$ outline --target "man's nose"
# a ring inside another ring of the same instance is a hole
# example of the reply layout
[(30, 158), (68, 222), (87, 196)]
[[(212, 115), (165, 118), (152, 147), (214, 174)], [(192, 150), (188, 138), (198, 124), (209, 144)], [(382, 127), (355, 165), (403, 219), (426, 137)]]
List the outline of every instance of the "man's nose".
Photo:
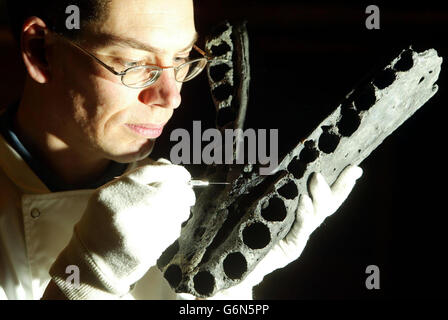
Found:
[(139, 96), (139, 100), (143, 103), (149, 106), (155, 106), (174, 109), (178, 107), (181, 103), (181, 99), (180, 92), (181, 84), (175, 80), (174, 70), (171, 68), (163, 69), (163, 70), (160, 76), (157, 81), (150, 86), (142, 90)]

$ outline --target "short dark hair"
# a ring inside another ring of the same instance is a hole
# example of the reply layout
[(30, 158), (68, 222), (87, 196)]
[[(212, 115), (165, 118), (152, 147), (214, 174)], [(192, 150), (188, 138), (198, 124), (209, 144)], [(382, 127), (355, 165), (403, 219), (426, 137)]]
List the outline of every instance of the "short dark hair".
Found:
[[(39, 17), (46, 23), (48, 28), (53, 31), (72, 39), (76, 39), (81, 33), (83, 28), (87, 23), (99, 21), (107, 18), (108, 6), (111, 0), (22, 0), (7, 0), (8, 17), (11, 30), (16, 40), (20, 40), (21, 30), (24, 22), (28, 17), (35, 16)], [(65, 9), (71, 5), (77, 5), (80, 11), (80, 19), (81, 29), (67, 29), (65, 23), (68, 16)]]

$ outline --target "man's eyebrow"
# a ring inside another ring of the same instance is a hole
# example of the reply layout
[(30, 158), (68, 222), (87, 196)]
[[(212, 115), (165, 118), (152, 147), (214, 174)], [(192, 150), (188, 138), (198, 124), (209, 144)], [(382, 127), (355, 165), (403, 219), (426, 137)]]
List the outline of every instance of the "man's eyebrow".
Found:
[[(128, 47), (140, 50), (148, 51), (154, 53), (162, 53), (166, 50), (148, 44), (132, 38), (123, 37), (109, 34), (108, 33), (105, 37), (109, 43), (115, 44), (122, 47)], [(176, 51), (179, 52), (183, 52), (188, 50), (192, 48), (198, 38), (198, 34), (199, 33), (195, 32), (193, 39), (186, 47)]]

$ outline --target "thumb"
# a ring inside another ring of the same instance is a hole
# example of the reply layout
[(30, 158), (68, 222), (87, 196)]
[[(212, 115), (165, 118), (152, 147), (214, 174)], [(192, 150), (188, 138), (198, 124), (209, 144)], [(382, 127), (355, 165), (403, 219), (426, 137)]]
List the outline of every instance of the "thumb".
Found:
[(331, 188), (336, 206), (339, 207), (345, 199), (346, 199), (353, 188), (356, 182), (362, 175), (363, 171), (359, 166), (349, 165), (343, 170), (337, 179), (333, 184)]
[(157, 162), (150, 165), (146, 165), (139, 167), (127, 174), (129, 178), (141, 184), (149, 184), (157, 182), (165, 182), (186, 183), (191, 180), (191, 176), (189, 172), (183, 167), (179, 165), (168, 164), (163, 162)]

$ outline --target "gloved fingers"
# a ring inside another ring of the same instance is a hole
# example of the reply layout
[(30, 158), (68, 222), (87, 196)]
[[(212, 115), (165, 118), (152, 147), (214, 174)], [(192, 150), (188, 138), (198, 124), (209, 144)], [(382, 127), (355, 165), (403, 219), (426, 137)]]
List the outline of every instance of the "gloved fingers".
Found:
[(164, 182), (168, 181), (180, 183), (186, 183), (191, 180), (191, 175), (184, 167), (177, 165), (168, 164), (160, 162), (153, 165), (146, 165), (138, 168), (127, 174), (128, 177), (139, 183), (144, 184), (148, 184), (156, 182)]
[(175, 300), (195, 300), (196, 298), (195, 296), (187, 293), (177, 293), (177, 299)]
[(172, 238), (170, 243), (174, 242), (181, 234), (182, 224), (184, 222), (189, 218), (190, 214), (190, 208), (185, 206), (181, 207), (177, 206), (179, 207), (174, 207), (170, 208), (170, 212), (164, 212), (160, 214), (168, 214), (170, 215), (166, 222), (166, 228), (161, 231), (165, 233), (172, 232)]
[(300, 197), (298, 207), (296, 211), (296, 217), (300, 222), (300, 220), (309, 216), (313, 216), (315, 213), (315, 209), (313, 203), (313, 202), (309, 196), (303, 193)]
[(349, 165), (343, 170), (337, 179), (333, 184), (331, 188), (336, 207), (339, 207), (345, 199), (346, 199), (353, 188), (357, 180), (362, 176), (363, 170), (359, 166)]
[(298, 207), (296, 214), (296, 220), (293, 226), (293, 230), (295, 234), (295, 239), (300, 234), (304, 234), (308, 236), (314, 231), (314, 227), (316, 219), (316, 214), (315, 207), (311, 198), (307, 195), (301, 195)]
[(152, 165), (159, 165), (172, 164), (170, 160), (163, 158), (159, 158), (158, 160), (150, 159), (152, 158), (147, 158), (146, 161), (147, 164)]
[(333, 197), (333, 193), (330, 187), (323, 177), (320, 173), (313, 173), (313, 174), (310, 180), (309, 187), (310, 194), (314, 207), (315, 213), (321, 215), (325, 217), (333, 213), (335, 206)]
[(170, 165), (172, 164), (171, 161), (167, 160), (169, 159), (159, 158), (155, 164), (157, 164), (157, 162), (160, 163), (164, 164), (168, 164)]
[(165, 206), (153, 208), (149, 208), (139, 213), (144, 216), (144, 218), (136, 219), (138, 225), (131, 225), (133, 222), (125, 218), (119, 218), (123, 225), (125, 224), (130, 227), (128, 232), (134, 231), (134, 233), (144, 237), (149, 237), (157, 240), (163, 245), (167, 246), (179, 237), (182, 223), (187, 220), (190, 215), (190, 207), (178, 205), (173, 205), (169, 206)]
[(244, 281), (252, 285), (255, 285), (262, 281), (265, 275), (269, 274), (275, 270), (284, 267), (298, 258), (302, 252), (312, 231), (313, 231), (316, 224), (316, 219), (313, 202), (309, 196), (305, 195), (301, 195), (296, 213), (296, 219), (287, 235), (269, 250), (266, 256), (262, 259), (251, 273), (247, 277)]
[(295, 256), (301, 249), (303, 241), (305, 244), (309, 236), (314, 230), (316, 226), (316, 219), (314, 206), (312, 201), (310, 197), (306, 195), (301, 195), (299, 200), (299, 204), (296, 213), (296, 218), (290, 230), (283, 240), (279, 243), (280, 247), (284, 253), (289, 256)]
[(250, 286), (254, 286), (261, 282), (266, 275), (271, 273), (275, 270), (284, 266), (284, 261), (281, 261), (283, 256), (282, 255), (281, 250), (277, 244), (268, 252), (266, 256), (262, 258), (262, 259), (255, 267), (246, 277), (243, 281), (243, 283)]
[(175, 233), (173, 236), (172, 240), (168, 245), (173, 242), (180, 237), (182, 229), (182, 223), (188, 219), (190, 215), (190, 208), (182, 207), (184, 208), (179, 208), (177, 211), (172, 213), (172, 219), (175, 219), (167, 226), (167, 230), (168, 229), (172, 228)]
[(297, 239), (292, 239), (288, 242), (284, 239), (272, 247), (270, 251), (267, 254), (259, 263), (251, 273), (248, 277), (252, 279), (247, 281), (255, 285), (261, 281), (265, 275), (269, 274), (275, 270), (284, 267), (298, 258), (302, 252), (306, 244), (308, 238), (304, 238), (301, 242), (299, 234), (293, 234)]
[(196, 200), (196, 196), (194, 191), (192, 187), (188, 183), (182, 182), (181, 183), (169, 181), (170, 182), (163, 182), (158, 185), (158, 194), (166, 198), (160, 199), (168, 206), (186, 206), (190, 207), (194, 205)]
[(300, 234), (309, 234), (314, 230), (307, 230), (312, 228), (313, 223), (310, 223), (310, 221), (315, 219), (314, 215), (315, 215), (313, 202), (309, 196), (302, 194), (300, 197), (298, 207), (296, 211), (296, 218), (289, 232), (282, 241), (287, 245), (295, 245)]

